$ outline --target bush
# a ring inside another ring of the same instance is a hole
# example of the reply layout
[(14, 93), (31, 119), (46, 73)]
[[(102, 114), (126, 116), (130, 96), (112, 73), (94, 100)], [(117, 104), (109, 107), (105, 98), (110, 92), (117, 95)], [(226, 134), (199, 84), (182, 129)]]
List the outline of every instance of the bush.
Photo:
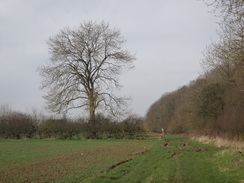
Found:
[(143, 119), (136, 116), (130, 116), (125, 120), (121, 122), (117, 122), (108, 117), (103, 116), (101, 113), (96, 116), (96, 121), (92, 122), (84, 119), (74, 120), (65, 119), (46, 118), (38, 119), (37, 120), (38, 116), (32, 116), (22, 113), (18, 112), (14, 112), (10, 110), (0, 110), (0, 138), (8, 138), (19, 139), (24, 138), (47, 139), (124, 139), (140, 139), (146, 137), (146, 132), (143, 127)]
[(3, 138), (11, 138), (15, 139), (26, 138), (32, 138), (34, 135), (36, 131), (34, 124), (32, 122), (32, 118), (28, 115), (23, 113), (17, 112), (12, 112), (0, 117), (0, 137)]

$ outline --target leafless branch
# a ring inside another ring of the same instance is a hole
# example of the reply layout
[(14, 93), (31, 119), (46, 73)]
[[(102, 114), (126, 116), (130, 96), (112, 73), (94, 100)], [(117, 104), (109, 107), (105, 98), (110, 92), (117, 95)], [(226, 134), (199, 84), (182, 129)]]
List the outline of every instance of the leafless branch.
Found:
[(121, 48), (125, 41), (121, 35), (119, 30), (110, 28), (108, 24), (103, 22), (99, 23), (90, 21), (82, 24), (78, 27), (73, 29), (67, 28), (63, 29), (55, 36), (50, 38), (48, 42), (49, 49), (50, 61), (46, 66), (39, 68), (39, 72), (43, 79), (41, 88), (49, 90), (45, 98), (49, 104), (49, 108), (53, 111), (61, 113), (74, 108), (85, 107), (90, 110), (90, 118), (94, 118), (95, 112), (98, 107), (108, 109), (115, 114), (116, 109), (121, 109), (125, 102), (126, 98), (120, 98), (113, 95), (112, 92), (116, 89), (120, 88), (118, 77), (124, 70), (132, 68), (132, 61), (136, 58), (127, 51)]

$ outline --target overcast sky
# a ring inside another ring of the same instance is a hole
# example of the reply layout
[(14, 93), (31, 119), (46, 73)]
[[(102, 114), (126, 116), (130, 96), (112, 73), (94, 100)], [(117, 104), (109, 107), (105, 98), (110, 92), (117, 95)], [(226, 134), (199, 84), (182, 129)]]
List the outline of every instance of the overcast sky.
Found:
[(8, 104), (12, 109), (24, 112), (30, 112), (32, 108), (43, 109), (45, 105), (45, 101), (42, 97), (46, 92), (39, 90), (41, 83), (41, 79), (37, 71), (37, 67), (45, 64), (48, 60), (48, 48), (46, 43), (50, 36), (57, 34), (59, 30), (67, 26), (72, 27), (77, 26), (82, 22), (91, 20), (108, 22), (111, 27), (116, 27), (127, 40), (125, 48), (136, 55), (135, 68), (132, 70), (123, 74), (120, 78), (121, 83), (123, 87), (119, 94), (123, 96), (129, 96), (133, 98), (132, 102), (129, 108), (131, 112), (144, 116), (151, 104), (161, 97), (164, 93), (172, 91), (184, 85), (197, 78), (201, 72), (200, 62), (202, 57), (202, 52), (211, 41), (216, 39), (216, 30), (217, 28), (216, 19), (213, 14), (209, 13), (210, 10), (202, 1), (196, 0), (83, 0), (0, 0), (0, 105)]

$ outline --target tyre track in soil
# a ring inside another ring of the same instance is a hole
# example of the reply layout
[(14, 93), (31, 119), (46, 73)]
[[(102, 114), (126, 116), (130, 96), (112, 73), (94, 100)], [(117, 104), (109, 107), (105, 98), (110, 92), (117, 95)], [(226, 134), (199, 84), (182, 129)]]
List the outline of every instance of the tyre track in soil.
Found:
[(102, 174), (106, 173), (115, 168), (118, 167), (118, 166), (123, 164), (132, 160), (138, 156), (142, 155), (151, 151), (153, 149), (148, 150), (150, 149), (147, 149), (144, 151), (132, 154), (130, 154), (134, 156), (133, 157), (119, 162), (115, 164), (114, 164), (106, 169), (106, 170), (101, 171), (100, 174)]
[[(166, 141), (166, 142), (162, 147), (174, 148), (179, 149), (184, 149), (195, 150), (197, 152), (212, 150), (222, 150), (227, 148), (215, 148), (199, 147), (195, 147), (191, 146), (189, 142), (185, 141), (181, 146), (176, 146), (170, 145), (170, 141)], [(100, 174), (104, 174), (117, 167), (132, 160), (138, 156), (142, 155), (151, 151), (153, 148), (151, 150), (147, 149), (144, 151), (133, 154), (129, 154), (133, 156), (133, 157), (116, 163), (109, 167), (105, 170), (101, 171)], [(184, 152), (174, 151), (169, 158), (172, 158)]]

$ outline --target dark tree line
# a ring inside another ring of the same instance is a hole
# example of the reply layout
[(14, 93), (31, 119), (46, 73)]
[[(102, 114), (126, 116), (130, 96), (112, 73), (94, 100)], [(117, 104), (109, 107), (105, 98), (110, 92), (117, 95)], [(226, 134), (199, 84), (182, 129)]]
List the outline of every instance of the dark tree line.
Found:
[[(72, 120), (64, 118), (65, 119), (57, 119), (49, 117), (38, 118), (35, 116), (18, 112), (8, 110), (4, 110), (4, 107), (1, 107), (0, 114), (0, 138), (22, 139), (24, 138), (47, 139), (144, 139), (147, 135), (143, 125), (144, 120), (142, 118), (135, 116), (130, 116), (126, 119), (120, 122), (117, 122), (111, 119), (100, 114), (96, 115), (96, 126), (87, 119), (80, 119)], [(97, 132), (94, 134), (94, 130)]]
[(192, 133), (200, 135), (219, 136), (223, 136), (229, 138), (237, 138), (240, 140), (244, 140), (244, 97), (243, 93), (237, 90), (238, 86), (234, 89), (220, 83), (216, 83), (206, 78), (200, 78), (181, 88), (173, 92), (164, 95), (149, 108), (146, 117), (146, 125), (151, 131), (160, 132), (162, 127), (169, 133)]

